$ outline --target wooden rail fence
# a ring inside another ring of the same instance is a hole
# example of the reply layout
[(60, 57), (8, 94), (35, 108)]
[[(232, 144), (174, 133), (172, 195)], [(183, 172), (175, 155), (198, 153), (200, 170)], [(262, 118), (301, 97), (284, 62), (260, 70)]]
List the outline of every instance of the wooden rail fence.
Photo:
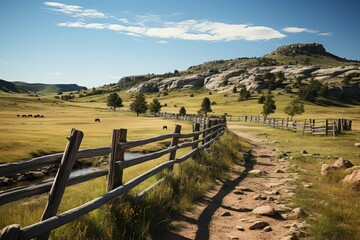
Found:
[(300, 121), (292, 121), (288, 118), (266, 118), (262, 116), (241, 116), (237, 117), (231, 116), (227, 116), (226, 119), (230, 122), (252, 122), (261, 123), (264, 125), (270, 126), (275, 128), (287, 130), (295, 132), (299, 131), (303, 135), (306, 133), (310, 133), (313, 135), (321, 135), (328, 136), (329, 134), (333, 136), (343, 131), (352, 131), (352, 120), (346, 119), (322, 119), (324, 120), (307, 119)]
[[(198, 153), (209, 147), (218, 138), (223, 134), (226, 127), (226, 118), (218, 118), (216, 119), (207, 119), (201, 131), (199, 122), (195, 123), (191, 133), (181, 133), (181, 125), (175, 125), (175, 130), (172, 134), (167, 134), (145, 139), (131, 141), (127, 141), (127, 129), (117, 129), (113, 130), (112, 138), (110, 147), (106, 147), (91, 149), (79, 150), (80, 145), (84, 134), (80, 130), (72, 129), (64, 153), (54, 154), (35, 158), (27, 161), (4, 164), (0, 165), (0, 176), (9, 176), (41, 167), (56, 164), (61, 164), (54, 179), (33, 185), (18, 187), (0, 192), (0, 205), (27, 198), (33, 196), (49, 192), (49, 197), (41, 221), (25, 227), (21, 227), (17, 224), (9, 225), (3, 229), (0, 236), (0, 240), (10, 239), (12, 240), (38, 238), (39, 239), (48, 239), (49, 235), (52, 230), (70, 222), (102, 206), (129, 191), (150, 177), (166, 169), (171, 172), (174, 165), (182, 162), (194, 156)], [(59, 205), (66, 187), (72, 185), (84, 182), (102, 176), (107, 176), (107, 193), (100, 196), (82, 205), (59, 214), (57, 213)], [(71, 170), (76, 159), (80, 159), (100, 156), (109, 155), (110, 159), (108, 169), (103, 169), (81, 175), (74, 177), (70, 177)], [(123, 181), (123, 170), (129, 167), (153, 160), (165, 155), (169, 153), (169, 160), (140, 175), (125, 183)], [(125, 161), (124, 156), (125, 151), (132, 148), (167, 139), (171, 140), (171, 144), (168, 148), (131, 159)], [(191, 147), (191, 150), (183, 156), (176, 158), (176, 150), (187, 147)], [(143, 196), (146, 192), (163, 180), (163, 178), (138, 195), (139, 197)]]

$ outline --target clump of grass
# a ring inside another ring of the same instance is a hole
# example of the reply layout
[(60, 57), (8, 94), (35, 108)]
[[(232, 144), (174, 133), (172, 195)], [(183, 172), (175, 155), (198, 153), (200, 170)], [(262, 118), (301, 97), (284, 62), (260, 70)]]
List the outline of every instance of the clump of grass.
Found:
[(45, 151), (40, 149), (35, 151), (30, 152), (30, 156), (33, 158), (39, 157), (52, 154), (57, 153), (56, 151)]

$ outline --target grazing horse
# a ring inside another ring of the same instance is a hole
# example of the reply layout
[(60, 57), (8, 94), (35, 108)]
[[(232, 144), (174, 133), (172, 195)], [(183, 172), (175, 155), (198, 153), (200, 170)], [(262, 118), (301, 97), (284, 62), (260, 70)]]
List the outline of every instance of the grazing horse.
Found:
[(33, 117), (33, 115), (31, 114), (29, 114), (28, 117)]
[(20, 115), (17, 115), (17, 117), (20, 117)]
[(167, 126), (163, 126), (163, 130), (167, 130)]
[(44, 115), (41, 115), (40, 118), (44, 118)]
[(27, 118), (27, 115), (22, 115), (22, 118)]
[(95, 122), (100, 122), (100, 120), (101, 119), (97, 118), (96, 117)]

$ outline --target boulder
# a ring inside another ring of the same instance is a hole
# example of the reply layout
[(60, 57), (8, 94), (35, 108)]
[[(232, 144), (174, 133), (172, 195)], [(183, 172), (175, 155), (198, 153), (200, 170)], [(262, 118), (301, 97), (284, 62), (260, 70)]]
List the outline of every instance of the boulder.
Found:
[(355, 143), (354, 146), (356, 147), (360, 147), (360, 143)]
[(267, 206), (262, 206), (255, 208), (252, 212), (258, 215), (267, 216), (271, 216), (269, 217), (275, 216), (277, 212), (270, 206), (266, 205)]
[(350, 174), (345, 177), (342, 181), (345, 184), (349, 185), (353, 188), (358, 191), (360, 191), (360, 170), (355, 170)]
[(267, 173), (268, 172), (259, 169), (256, 169), (249, 171), (249, 174), (262, 175), (266, 175)]
[(326, 175), (333, 171), (337, 170), (338, 168), (332, 165), (326, 164), (322, 164), (321, 169), (321, 175), (325, 176)]
[(287, 219), (299, 219), (307, 217), (308, 215), (303, 208), (299, 207), (294, 209), (291, 211), (287, 217)]
[(353, 167), (353, 164), (349, 161), (342, 158), (340, 158), (332, 165), (335, 167), (345, 169)]
[(256, 230), (263, 229), (268, 226), (269, 226), (269, 223), (264, 221), (258, 221), (254, 223), (248, 228), (251, 230)]

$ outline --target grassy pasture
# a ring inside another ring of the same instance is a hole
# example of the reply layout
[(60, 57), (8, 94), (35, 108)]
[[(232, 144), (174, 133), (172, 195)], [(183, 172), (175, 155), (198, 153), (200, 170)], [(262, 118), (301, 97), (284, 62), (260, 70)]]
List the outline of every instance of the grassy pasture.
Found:
[[(106, 105), (106, 94), (81, 98), (77, 98), (72, 102), (68, 102), (54, 99), (54, 95), (41, 95), (39, 100), (35, 97), (30, 97), (26, 95), (0, 93), (0, 163), (8, 162), (31, 158), (31, 153), (41, 150), (47, 152), (62, 152), (66, 144), (66, 137), (72, 128), (76, 128), (84, 132), (85, 136), (81, 145), (81, 149), (109, 146), (113, 128), (128, 128), (128, 140), (139, 139), (172, 132), (175, 123), (182, 125), (182, 132), (191, 132), (191, 125), (185, 122), (142, 116), (138, 117), (133, 113), (127, 111), (134, 93), (119, 92), (125, 106), (113, 113)], [(355, 164), (359, 165), (358, 150), (353, 147), (354, 143), (360, 139), (360, 106), (341, 103), (334, 101), (323, 101), (321, 105), (306, 103), (305, 108), (306, 113), (294, 119), (313, 118), (317, 119), (334, 118), (346, 118), (353, 119), (353, 131), (333, 138), (307, 136), (302, 139), (300, 133), (294, 133), (265, 127), (258, 130), (254, 129), (250, 131), (266, 135), (270, 142), (275, 140), (279, 142), (274, 146), (282, 150), (291, 150), (295, 158), (294, 163), (306, 171), (293, 168), (301, 174), (301, 181), (313, 183), (313, 187), (309, 189), (298, 188), (298, 194), (295, 203), (314, 213), (316, 217), (311, 229), (312, 234), (320, 233), (326, 236), (331, 236), (331, 229), (337, 229), (334, 224), (339, 223), (340, 228), (339, 232), (344, 233), (344, 237), (360, 233), (360, 229), (354, 228), (350, 229), (351, 221), (356, 224), (359, 220), (354, 217), (360, 210), (357, 205), (347, 199), (360, 199), (358, 195), (339, 184), (331, 178), (319, 178), (320, 162), (333, 163), (339, 156), (350, 160)], [(177, 113), (183, 105), (189, 114), (195, 114), (200, 107), (203, 98), (209, 97), (212, 102), (217, 102), (212, 107), (214, 114), (219, 115), (226, 113), (234, 116), (261, 115), (262, 105), (257, 103), (256, 93), (250, 101), (238, 102), (238, 94), (213, 92), (197, 90), (173, 91), (166, 96), (159, 93), (146, 94), (147, 101), (151, 102), (154, 97), (158, 98), (162, 104), (168, 104), (161, 111)], [(45, 205), (46, 197), (40, 197), (25, 201), (18, 202), (0, 207), (0, 215), (9, 217), (0, 219), (0, 228), (11, 223), (18, 223), (22, 226), (38, 221)], [(65, 198), (60, 207), (61, 212), (81, 204), (105, 192), (105, 177), (68, 188), (65, 193)], [(277, 111), (269, 117), (286, 117), (282, 110), (290, 101), (293, 94), (279, 94), (274, 90)], [(164, 157), (153, 162), (127, 169), (124, 176), (126, 181), (167, 159)], [(142, 149), (135, 149), (135, 151), (142, 151), (163, 148), (168, 142), (146, 146)], [(17, 118), (16, 114), (40, 114), (46, 117), (42, 119), (34, 118)], [(99, 220), (100, 211), (95, 211), (84, 219), (90, 222)], [(304, 157), (297, 153), (303, 149), (321, 155)], [(151, 180), (139, 187), (136, 191), (149, 185), (156, 181), (154, 176)], [(168, 125), (169, 131), (162, 131), (162, 125)], [(319, 205), (319, 201), (325, 201), (329, 207)], [(95, 123), (94, 118), (100, 118), (102, 123)], [(105, 233), (106, 223), (99, 232)], [(21, 212), (29, 217), (25, 218), (17, 212)], [(71, 237), (76, 236), (81, 239), (82, 235), (68, 235)], [(230, 126), (235, 126), (239, 123), (229, 123)], [(186, 149), (178, 152), (180, 156)], [(57, 238), (58, 230), (53, 237)], [(337, 204), (343, 206), (338, 209)], [(337, 211), (330, 211), (331, 207)], [(15, 209), (11, 213), (8, 209)], [(332, 239), (319, 237), (318, 239)]]

